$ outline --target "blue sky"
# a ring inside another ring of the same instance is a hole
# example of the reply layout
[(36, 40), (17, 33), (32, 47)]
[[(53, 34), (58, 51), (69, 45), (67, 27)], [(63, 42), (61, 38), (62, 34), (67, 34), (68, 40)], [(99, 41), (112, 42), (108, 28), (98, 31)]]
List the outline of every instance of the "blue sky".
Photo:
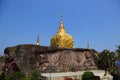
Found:
[(86, 48), (88, 41), (89, 43), (91, 48), (92, 48), (99, 52), (105, 49), (109, 49), (109, 50), (113, 51), (117, 49), (116, 46), (120, 44), (120, 0), (0, 0), (0, 54), (2, 54), (5, 48), (8, 47), (17, 45), (22, 44), (35, 44), (38, 33), (40, 36), (40, 44), (45, 46), (49, 46), (51, 37), (56, 33), (60, 23), (60, 15), (62, 12), (64, 26), (67, 32), (67, 33), (71, 34), (74, 38), (74, 43), (75, 47), (80, 48)]

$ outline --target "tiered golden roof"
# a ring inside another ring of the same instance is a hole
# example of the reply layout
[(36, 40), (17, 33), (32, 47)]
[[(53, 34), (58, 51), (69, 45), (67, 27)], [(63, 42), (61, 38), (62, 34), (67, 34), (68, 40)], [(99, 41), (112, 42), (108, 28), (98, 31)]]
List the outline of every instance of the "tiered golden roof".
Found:
[(73, 48), (74, 46), (74, 41), (71, 35), (67, 34), (62, 21), (61, 19), (60, 24), (57, 34), (55, 34), (51, 39), (51, 43), (50, 41), (51, 45), (52, 46), (58, 47), (69, 48)]

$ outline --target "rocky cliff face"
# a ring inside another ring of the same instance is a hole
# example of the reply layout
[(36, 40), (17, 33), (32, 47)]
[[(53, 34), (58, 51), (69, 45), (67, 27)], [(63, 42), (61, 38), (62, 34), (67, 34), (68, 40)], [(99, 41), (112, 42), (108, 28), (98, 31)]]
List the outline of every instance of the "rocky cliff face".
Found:
[(6, 48), (4, 52), (5, 54), (9, 54), (12, 58), (13, 57), (17, 65), (21, 71), (27, 75), (29, 75), (29, 73), (33, 70), (38, 70), (42, 72), (50, 72), (67, 71), (74, 71), (79, 70), (94, 69), (98, 69), (98, 67), (96, 63), (97, 59), (96, 54), (95, 56), (96, 52), (97, 51), (90, 49), (85, 49), (77, 48), (69, 49), (63, 48), (47, 47), (43, 46), (29, 45), (31, 44), (27, 45), (28, 44), (24, 45), (19, 45), (11, 47)]
[(1, 71), (4, 65), (4, 56), (0, 56), (0, 73), (2, 73), (2, 71)]

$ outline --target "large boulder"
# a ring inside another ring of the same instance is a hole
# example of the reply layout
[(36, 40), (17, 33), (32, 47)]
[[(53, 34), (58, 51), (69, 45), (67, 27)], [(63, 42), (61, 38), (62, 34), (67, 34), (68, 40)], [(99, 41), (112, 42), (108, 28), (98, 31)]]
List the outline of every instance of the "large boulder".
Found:
[(29, 73), (33, 70), (37, 70), (41, 72), (50, 72), (67, 71), (89, 70), (91, 69), (92, 70), (98, 69), (97, 62), (98, 60), (96, 54), (97, 56), (97, 52), (93, 49), (89, 49), (75, 48), (61, 48), (46, 46), (40, 46), (29, 44), (25, 44), (23, 45), (19, 45), (11, 47), (7, 47), (4, 51), (5, 54), (9, 54), (12, 58), (13, 57), (15, 62), (19, 68), (25, 75), (29, 75)]
[(2, 69), (4, 65), (5, 61), (4, 63), (5, 59), (4, 61), (4, 56), (0, 56), (0, 75), (2, 73)]

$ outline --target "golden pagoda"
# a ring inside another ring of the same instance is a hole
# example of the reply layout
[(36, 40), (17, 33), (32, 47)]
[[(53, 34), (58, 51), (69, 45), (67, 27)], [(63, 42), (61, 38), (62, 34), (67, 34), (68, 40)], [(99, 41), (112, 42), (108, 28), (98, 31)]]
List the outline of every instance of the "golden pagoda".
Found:
[[(74, 41), (72, 36), (66, 33), (66, 31), (63, 24), (62, 19), (60, 21), (60, 24), (57, 34), (56, 34), (52, 37), (50, 42), (51, 46), (59, 47), (66, 48), (73, 48), (74, 46)], [(62, 16), (60, 17), (62, 18)]]

